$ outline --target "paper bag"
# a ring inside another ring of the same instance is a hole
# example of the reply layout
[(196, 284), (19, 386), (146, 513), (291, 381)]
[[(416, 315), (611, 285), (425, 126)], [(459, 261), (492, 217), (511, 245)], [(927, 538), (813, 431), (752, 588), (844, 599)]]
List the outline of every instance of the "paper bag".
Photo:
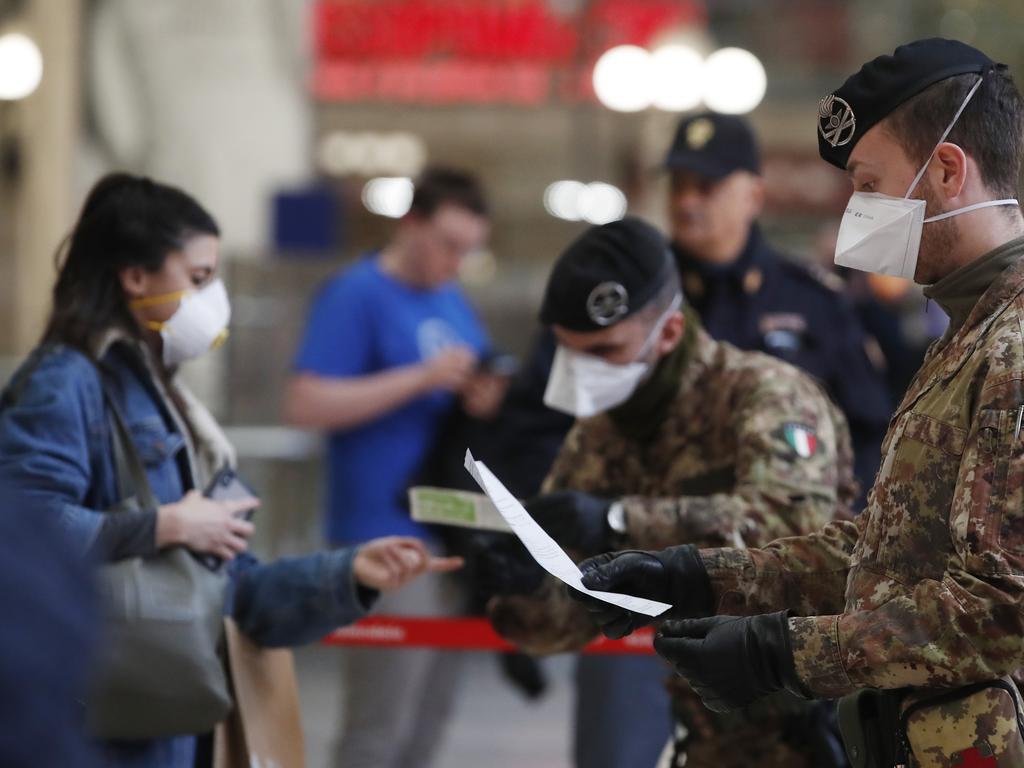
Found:
[(233, 687), (235, 707), (228, 719), (217, 727), (215, 738), (214, 768), (305, 768), (303, 735), (297, 682), (295, 677), (293, 656), (290, 650), (261, 648), (242, 633), (232, 619), (225, 618), (225, 636), (229, 668)]

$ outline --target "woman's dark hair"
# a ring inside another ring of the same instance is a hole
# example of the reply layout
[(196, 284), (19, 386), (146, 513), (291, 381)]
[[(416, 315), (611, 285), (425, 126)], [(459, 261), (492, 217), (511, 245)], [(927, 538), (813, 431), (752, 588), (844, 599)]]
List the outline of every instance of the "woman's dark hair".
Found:
[(169, 254), (182, 248), (189, 239), (197, 235), (220, 235), (214, 218), (193, 198), (179, 189), (126, 173), (112, 173), (100, 179), (88, 194), (77, 222), (57, 252), (58, 276), (53, 293), (53, 305), (43, 342), (67, 344), (91, 356), (96, 336), (114, 326), (135, 334), (137, 329), (122, 291), (119, 274), (125, 268), (140, 266), (151, 273), (160, 270)]

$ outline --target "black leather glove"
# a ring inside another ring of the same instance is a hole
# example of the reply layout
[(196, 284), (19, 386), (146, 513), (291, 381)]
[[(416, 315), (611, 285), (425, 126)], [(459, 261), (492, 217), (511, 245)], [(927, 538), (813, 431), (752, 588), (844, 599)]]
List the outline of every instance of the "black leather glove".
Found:
[(495, 534), (477, 537), (473, 543), (473, 563), (475, 567), (475, 586), (483, 599), (498, 595), (526, 595), (535, 592), (542, 584), (546, 573), (514, 535), (508, 534)]
[(591, 597), (576, 590), (569, 590), (572, 597), (583, 602), (606, 636), (616, 640), (657, 620), (669, 618), (688, 618), (713, 614), (713, 596), (709, 577), (696, 547), (688, 544), (654, 552), (632, 551), (603, 554), (584, 561), (580, 564), (583, 585), (589, 589), (633, 595), (671, 604), (672, 608), (660, 617), (637, 614)]
[(672, 664), (676, 672), (686, 679), (711, 711), (725, 712), (744, 707), (761, 697), (785, 689), (799, 696), (803, 695), (795, 670), (789, 635), (788, 611), (749, 617), (720, 616), (698, 619), (665, 622), (658, 630), (654, 643), (657, 652)]
[(608, 522), (608, 510), (614, 502), (577, 491), (559, 491), (530, 499), (525, 504), (527, 511), (542, 528), (564, 548), (571, 549), (586, 555), (594, 555), (611, 549), (612, 532)]

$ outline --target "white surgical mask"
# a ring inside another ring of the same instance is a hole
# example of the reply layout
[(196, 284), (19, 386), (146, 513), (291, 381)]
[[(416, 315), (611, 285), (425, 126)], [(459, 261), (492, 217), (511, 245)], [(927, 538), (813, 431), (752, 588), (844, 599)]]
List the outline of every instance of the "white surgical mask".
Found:
[(910, 186), (903, 198), (876, 193), (854, 192), (841, 221), (834, 259), (837, 265), (875, 273), (913, 279), (916, 271), (923, 224), (938, 221), (972, 211), (988, 207), (1019, 204), (1016, 199), (989, 200), (925, 219), (926, 200), (908, 198), (921, 180), (936, 150), (946, 139), (962, 113), (981, 84), (983, 78), (979, 78), (967, 96)]
[(132, 303), (136, 307), (167, 302), (180, 299), (179, 307), (167, 321), (146, 323), (149, 328), (160, 333), (163, 345), (162, 358), (166, 366), (173, 367), (198, 357), (223, 343), (228, 334), (227, 328), (231, 313), (229, 299), (223, 282), (217, 279), (197, 291), (186, 291), (138, 300)]
[(625, 402), (650, 373), (651, 363), (639, 362), (645, 357), (670, 316), (678, 307), (682, 299), (678, 295), (669, 308), (660, 318), (645, 341), (635, 360), (626, 364), (612, 364), (599, 357), (571, 350), (561, 345), (557, 347), (543, 402), (549, 407), (579, 418), (586, 418), (611, 409)]

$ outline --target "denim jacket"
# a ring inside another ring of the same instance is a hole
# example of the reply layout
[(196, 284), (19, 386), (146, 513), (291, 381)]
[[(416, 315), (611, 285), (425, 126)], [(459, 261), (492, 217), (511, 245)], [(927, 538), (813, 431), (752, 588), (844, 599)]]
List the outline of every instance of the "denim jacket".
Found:
[[(111, 435), (99, 370), (86, 356), (70, 348), (55, 346), (37, 350), (9, 385), (14, 396), (0, 408), (0, 478), (31, 497), (32, 511), (52, 512), (85, 552), (95, 539), (105, 512), (119, 502)], [(352, 575), (355, 548), (263, 563), (245, 554), (230, 563), (230, 582), (225, 609), (251, 639), (264, 646), (292, 646), (314, 641), (339, 626), (360, 618), (368, 610)], [(192, 484), (180, 461), (187, 439), (167, 423), (168, 408), (156, 383), (139, 362), (138, 350), (123, 342), (110, 346), (101, 359), (109, 390), (119, 405), (155, 493), (161, 504), (179, 501)], [(138, 743), (105, 744), (105, 765), (120, 768), (192, 768), (196, 740), (193, 735)]]

